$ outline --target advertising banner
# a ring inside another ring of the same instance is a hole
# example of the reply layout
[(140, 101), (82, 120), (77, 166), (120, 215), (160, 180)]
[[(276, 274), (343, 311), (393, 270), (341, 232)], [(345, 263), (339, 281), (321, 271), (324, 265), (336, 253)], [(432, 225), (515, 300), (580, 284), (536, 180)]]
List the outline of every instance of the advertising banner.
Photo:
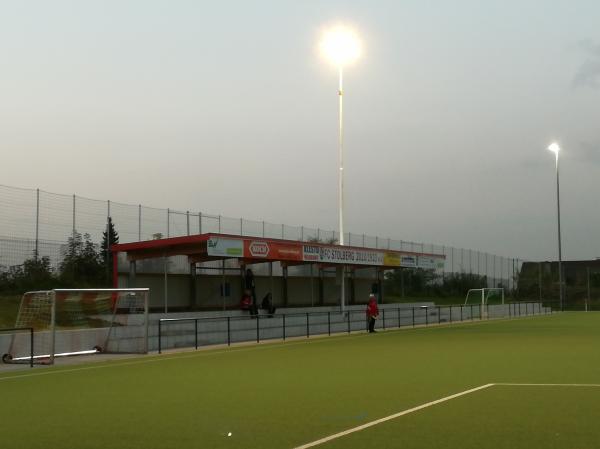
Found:
[(443, 269), (445, 261), (441, 258), (437, 258), (428, 256), (418, 256), (418, 267), (423, 269), (434, 270), (439, 269)]
[(432, 269), (444, 269), (444, 257), (423, 256), (383, 250), (354, 248), (297, 243), (244, 238), (232, 238), (210, 237), (207, 242), (207, 256), (290, 261), (300, 261), (316, 263), (378, 266)]
[(239, 239), (235, 239), (215, 237), (210, 237), (207, 242), (207, 256), (232, 257), (243, 257), (243, 240)]
[(415, 268), (417, 267), (417, 257), (414, 255), (402, 255), (401, 258), (401, 265), (402, 267)]
[(302, 248), (300, 244), (271, 242), (260, 240), (244, 240), (244, 258), (255, 258), (272, 259), (290, 261), (302, 261)]
[(373, 265), (380, 266), (384, 264), (384, 256), (383, 252), (355, 249), (351, 248), (331, 247), (311, 245), (303, 245), (303, 260), (308, 261), (324, 263), (341, 263), (353, 265)]
[(383, 265), (393, 267), (397, 267), (401, 266), (402, 262), (402, 257), (400, 254), (396, 253), (388, 252), (384, 252)]

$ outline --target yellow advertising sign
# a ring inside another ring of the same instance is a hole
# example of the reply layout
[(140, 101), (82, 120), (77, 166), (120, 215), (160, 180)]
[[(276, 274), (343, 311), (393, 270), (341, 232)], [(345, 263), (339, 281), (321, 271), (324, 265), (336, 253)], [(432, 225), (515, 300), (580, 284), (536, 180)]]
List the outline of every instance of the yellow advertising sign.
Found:
[(383, 265), (386, 266), (401, 266), (401, 259), (400, 254), (388, 252), (384, 253)]

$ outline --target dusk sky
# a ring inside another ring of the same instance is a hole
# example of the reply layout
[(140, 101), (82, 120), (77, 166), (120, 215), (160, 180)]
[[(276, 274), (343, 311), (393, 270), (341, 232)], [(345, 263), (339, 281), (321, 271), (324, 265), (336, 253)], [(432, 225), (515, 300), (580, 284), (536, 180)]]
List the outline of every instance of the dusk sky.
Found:
[(345, 72), (346, 163), (346, 229), (352, 232), (462, 247), (531, 260), (557, 258), (555, 157), (545, 149), (554, 139), (561, 144), (561, 197), (564, 259), (600, 258), (600, 182), (600, 2), (596, 1), (323, 1), (48, 1), (0, 2), (0, 184), (123, 202), (337, 230), (337, 73), (317, 52), (322, 28), (338, 23), (350, 24), (362, 38), (363, 56)]

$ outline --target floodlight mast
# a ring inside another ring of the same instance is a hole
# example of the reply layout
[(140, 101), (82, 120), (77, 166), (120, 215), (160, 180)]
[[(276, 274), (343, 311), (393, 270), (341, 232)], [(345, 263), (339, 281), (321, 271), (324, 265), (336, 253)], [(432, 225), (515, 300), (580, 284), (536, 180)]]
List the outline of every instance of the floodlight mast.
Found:
[[(325, 33), (320, 44), (322, 54), (338, 69), (339, 80), (338, 91), (339, 113), (338, 135), (339, 153), (338, 194), (339, 244), (344, 246), (344, 178), (343, 174), (344, 166), (343, 147), (344, 149), (343, 102), (343, 67), (354, 62), (360, 55), (361, 50), (359, 41), (356, 34), (348, 28), (339, 25), (332, 28)], [(341, 311), (345, 313), (345, 265), (342, 265), (341, 272), (340, 303)]]
[(558, 261), (559, 283), (559, 299), (560, 309), (563, 310), (563, 302), (564, 296), (563, 289), (562, 256), (561, 240), (560, 201), (559, 165), (559, 158), (560, 146), (556, 143), (552, 143), (547, 149), (555, 154), (556, 180), (557, 211), (557, 220), (558, 242)]

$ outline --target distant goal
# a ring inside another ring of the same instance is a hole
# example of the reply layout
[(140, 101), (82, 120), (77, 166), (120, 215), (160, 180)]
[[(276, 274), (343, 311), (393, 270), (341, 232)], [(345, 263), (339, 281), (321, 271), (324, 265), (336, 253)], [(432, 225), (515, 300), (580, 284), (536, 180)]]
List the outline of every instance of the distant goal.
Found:
[[(53, 364), (55, 357), (99, 353), (148, 353), (148, 318), (149, 288), (133, 288), (131, 289), (60, 289), (45, 291), (28, 292), (23, 295), (14, 328), (34, 328), (33, 362), (40, 364)], [(25, 333), (16, 333), (11, 336), (8, 348), (2, 357), (4, 363), (31, 363), (30, 341)]]
[(504, 304), (505, 300), (504, 288), (479, 288), (477, 289), (471, 289), (467, 292), (464, 305), (474, 304), (485, 305), (492, 303), (499, 304)]

